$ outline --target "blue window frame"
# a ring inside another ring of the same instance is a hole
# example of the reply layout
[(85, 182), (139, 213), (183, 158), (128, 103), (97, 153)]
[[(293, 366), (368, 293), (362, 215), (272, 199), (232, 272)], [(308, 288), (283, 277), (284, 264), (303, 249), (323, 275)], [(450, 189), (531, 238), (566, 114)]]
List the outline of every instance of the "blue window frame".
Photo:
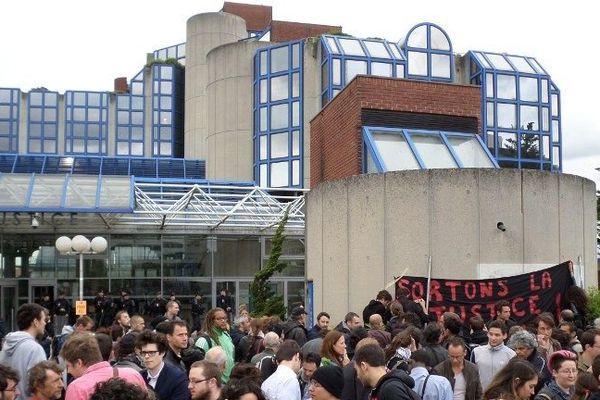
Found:
[(65, 154), (74, 154), (107, 155), (108, 108), (108, 92), (67, 91), (65, 94)]
[(0, 88), (0, 152), (15, 153), (18, 151), (19, 122), (20, 104), (20, 96), (21, 92), (19, 89), (7, 88)]
[(406, 78), (413, 79), (431, 81), (454, 82), (454, 56), (451, 41), (445, 31), (435, 24), (429, 23), (422, 23), (413, 27), (408, 33), (404, 42), (401, 46), (405, 53), (407, 60), (407, 69)]
[(400, 78), (405, 78), (406, 59), (403, 53), (395, 43), (377, 39), (360, 39), (342, 36), (323, 35), (321, 39), (321, 106), (323, 107), (345, 87), (356, 75), (361, 74)]
[(58, 112), (59, 94), (56, 92), (34, 90), (28, 93), (28, 132), (27, 153), (56, 154), (58, 149), (57, 143), (58, 133)]
[(145, 101), (144, 68), (131, 80), (130, 87), (130, 93), (116, 95), (116, 129), (115, 154), (118, 156), (135, 156), (144, 157), (145, 117)]
[(167, 47), (156, 50), (152, 53), (155, 60), (159, 60), (176, 59), (180, 64), (185, 65), (186, 49), (186, 42)]
[(479, 135), (466, 133), (378, 127), (365, 126), (363, 130), (363, 173), (375, 173), (400, 170), (450, 168), (498, 168), (498, 164), (486, 148)]
[(0, 173), (22, 173), (55, 174), (94, 175), (133, 175), (137, 177), (154, 178), (205, 179), (205, 160), (199, 160), (176, 158), (159, 158), (119, 157), (86, 156), (36, 155), (6, 154), (0, 154)]
[(255, 56), (254, 87), (254, 178), (260, 187), (303, 187), (303, 153), (304, 149), (303, 120), (303, 41), (295, 41), (258, 50)]
[(485, 131), (484, 141), (500, 166), (510, 168), (520, 168), (561, 171), (561, 148), (559, 91), (544, 68), (532, 57), (476, 51), (468, 52), (470, 71), (470, 82), (481, 86), (482, 94), (482, 125)]
[(183, 71), (180, 67), (170, 64), (154, 64), (152, 68), (152, 80), (153, 84), (152, 97), (152, 108), (153, 112), (152, 119), (152, 155), (155, 157), (183, 157), (183, 151)]

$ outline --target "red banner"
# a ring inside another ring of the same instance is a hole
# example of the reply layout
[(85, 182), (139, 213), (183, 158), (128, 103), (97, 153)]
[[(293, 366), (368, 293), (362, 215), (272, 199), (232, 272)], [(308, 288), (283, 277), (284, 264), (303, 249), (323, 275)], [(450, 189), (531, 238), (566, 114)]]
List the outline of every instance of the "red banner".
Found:
[[(565, 292), (573, 284), (572, 275), (572, 263), (569, 261), (547, 269), (504, 278), (479, 280), (469, 280), (431, 279), (429, 295), (429, 314), (436, 314), (438, 318), (445, 312), (449, 311), (458, 314), (464, 320), (475, 315), (481, 315), (486, 322), (495, 316), (494, 304), (501, 300), (507, 300), (511, 306), (511, 316), (520, 324), (524, 324), (532, 320), (541, 312), (548, 311), (556, 315), (560, 312)], [(404, 287), (410, 291), (409, 297), (413, 299), (426, 298), (427, 277), (404, 276), (397, 281), (397, 288)]]

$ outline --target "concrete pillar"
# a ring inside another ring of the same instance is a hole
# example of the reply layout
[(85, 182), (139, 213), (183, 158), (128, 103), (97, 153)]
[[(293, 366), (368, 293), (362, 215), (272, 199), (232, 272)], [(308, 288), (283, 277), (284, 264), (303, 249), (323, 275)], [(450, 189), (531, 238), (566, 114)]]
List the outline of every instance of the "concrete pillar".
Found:
[(207, 128), (205, 142), (207, 146), (206, 159), (207, 179), (243, 180), (253, 180), (253, 61), (257, 49), (268, 46), (270, 42), (242, 41), (221, 46), (208, 53), (207, 57), (208, 75), (206, 97), (208, 101), (207, 114)]
[(208, 75), (206, 56), (211, 50), (221, 45), (234, 42), (247, 37), (245, 20), (240, 17), (228, 13), (219, 12), (215, 13), (206, 13), (193, 16), (187, 22), (186, 58), (185, 79), (185, 110), (184, 133), (185, 157), (206, 159), (208, 154), (206, 145), (207, 129), (207, 109), (206, 90)]

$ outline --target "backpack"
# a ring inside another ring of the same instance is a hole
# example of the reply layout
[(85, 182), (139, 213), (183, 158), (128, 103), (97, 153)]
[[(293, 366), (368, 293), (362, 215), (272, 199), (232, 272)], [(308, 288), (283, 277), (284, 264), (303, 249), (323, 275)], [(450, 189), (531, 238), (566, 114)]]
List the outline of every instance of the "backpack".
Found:
[[(412, 400), (422, 400), (422, 397), (412, 389), (405, 384), (404, 382), (399, 379), (393, 379), (400, 382), (401, 382), (402, 386), (406, 389), (406, 391)], [(391, 379), (389, 379), (383, 383), (379, 390), (379, 393), (387, 383), (391, 381)]]
[(275, 356), (265, 356), (257, 362), (256, 367), (261, 371), (261, 375), (263, 382), (277, 370), (278, 364)]
[(53, 339), (51, 346), (51, 359), (57, 361), (58, 361), (58, 357), (61, 349), (66, 341), (69, 337), (70, 335), (69, 333), (65, 333), (57, 336)]
[[(203, 338), (207, 341), (208, 349), (209, 349), (213, 347), (212, 339), (211, 338), (207, 333), (203, 332), (199, 332), (197, 333), (196, 342), (199, 338)], [(204, 350), (196, 346), (195, 347), (201, 350)]]
[(395, 369), (399, 369), (404, 371), (408, 373), (410, 370), (408, 361), (402, 358), (397, 355), (394, 355), (394, 356), (390, 358), (386, 364), (386, 368), (388, 372)]

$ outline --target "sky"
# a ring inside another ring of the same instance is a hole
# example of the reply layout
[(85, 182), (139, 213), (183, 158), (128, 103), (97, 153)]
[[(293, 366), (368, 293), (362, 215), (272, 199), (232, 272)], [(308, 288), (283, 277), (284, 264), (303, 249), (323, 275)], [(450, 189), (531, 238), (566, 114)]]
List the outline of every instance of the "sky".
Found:
[[(423, 22), (436, 23), (449, 35), (455, 53), (463, 54), (470, 50), (501, 52), (535, 57), (549, 73), (561, 91), (563, 144), (563, 172), (583, 176), (593, 180), (600, 189), (600, 151), (600, 122), (594, 116), (598, 109), (599, 80), (593, 78), (600, 65), (600, 54), (596, 44), (600, 31), (596, 14), (567, 2), (517, 1), (489, 2), (426, 0), (416, 2), (371, 0), (363, 2), (308, 0), (297, 1), (271, 0), (244, 0), (245, 3), (273, 6), (273, 19), (342, 26), (344, 32), (357, 37), (378, 37), (393, 41), (400, 41), (414, 25)], [(186, 20), (196, 14), (220, 11), (224, 2), (211, 0), (185, 1), (131, 0), (92, 2), (77, 0), (21, 0), (3, 3), (0, 30), (0, 87), (18, 88), (25, 91), (42, 86), (62, 93), (66, 90), (112, 90), (115, 77), (132, 78), (146, 63), (146, 53), (186, 41)]]

